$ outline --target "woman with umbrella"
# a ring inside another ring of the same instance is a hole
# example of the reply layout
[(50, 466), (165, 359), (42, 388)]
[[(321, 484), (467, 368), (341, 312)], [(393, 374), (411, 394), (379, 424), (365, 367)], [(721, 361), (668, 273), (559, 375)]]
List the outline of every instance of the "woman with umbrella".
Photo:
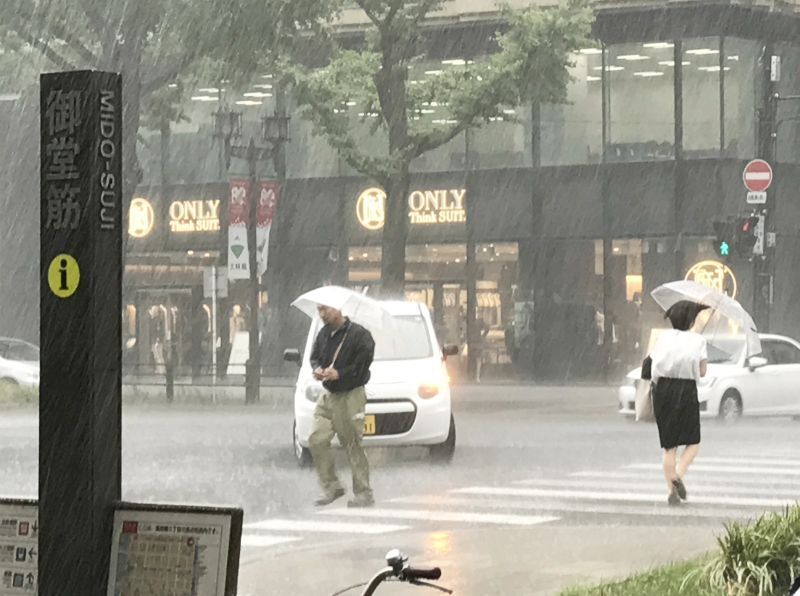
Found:
[[(700, 418), (697, 388), (697, 382), (706, 375), (708, 359), (706, 337), (691, 330), (699, 313), (710, 306), (687, 300), (680, 300), (668, 308), (665, 317), (669, 319), (673, 328), (660, 336), (650, 356), (653, 387), (653, 405), (661, 446), (664, 450), (663, 459), (663, 470), (668, 489), (668, 505), (677, 505), (687, 497), (683, 478), (699, 450), (700, 436)], [(678, 446), (685, 446), (679, 462), (675, 462)]]

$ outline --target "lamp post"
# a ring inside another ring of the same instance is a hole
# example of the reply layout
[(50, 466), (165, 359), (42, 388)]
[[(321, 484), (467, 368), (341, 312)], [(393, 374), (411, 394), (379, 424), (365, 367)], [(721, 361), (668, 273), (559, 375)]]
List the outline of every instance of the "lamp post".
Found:
[(221, 106), (213, 113), (214, 125), (214, 138), (220, 139), (223, 143), (226, 172), (230, 169), (231, 158), (235, 157), (247, 161), (250, 186), (249, 195), (249, 215), (247, 219), (247, 239), (249, 263), (249, 303), (250, 309), (248, 358), (246, 363), (245, 402), (249, 404), (258, 402), (260, 397), (260, 376), (261, 368), (259, 310), (259, 291), (260, 287), (257, 263), (257, 228), (258, 206), (256, 187), (258, 180), (258, 162), (269, 158), (273, 158), (278, 148), (288, 140), (288, 117), (280, 116), (263, 116), (261, 123), (261, 140), (266, 146), (256, 145), (255, 139), (251, 135), (247, 145), (233, 143), (242, 136), (242, 114)]

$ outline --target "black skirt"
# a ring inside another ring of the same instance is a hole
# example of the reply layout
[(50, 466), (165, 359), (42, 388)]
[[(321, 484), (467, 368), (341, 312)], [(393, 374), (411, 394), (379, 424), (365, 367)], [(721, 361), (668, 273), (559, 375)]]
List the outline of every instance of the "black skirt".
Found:
[(661, 447), (665, 449), (672, 449), (681, 445), (691, 445), (700, 443), (700, 421), (699, 406), (696, 381), (687, 379), (659, 378), (655, 384), (653, 391), (653, 406), (660, 439)]

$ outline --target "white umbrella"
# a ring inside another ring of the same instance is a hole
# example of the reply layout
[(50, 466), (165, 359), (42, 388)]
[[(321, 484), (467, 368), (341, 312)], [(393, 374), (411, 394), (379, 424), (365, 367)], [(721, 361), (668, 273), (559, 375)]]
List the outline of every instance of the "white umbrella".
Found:
[[(723, 317), (735, 326), (732, 332), (743, 335), (746, 342), (747, 356), (760, 353), (761, 347), (755, 323), (750, 315), (739, 302), (718, 291), (694, 281), (684, 280), (666, 283), (650, 292), (653, 298), (665, 311), (678, 302), (684, 300), (696, 302), (710, 307), (719, 317)], [(712, 342), (719, 329), (719, 323), (715, 328), (712, 338)]]
[(313, 319), (318, 316), (318, 307), (322, 305), (340, 310), (347, 317), (371, 330), (385, 329), (393, 327), (393, 318), (387, 309), (378, 301), (350, 289), (338, 286), (323, 286), (310, 291), (303, 294), (293, 301), (292, 305)]

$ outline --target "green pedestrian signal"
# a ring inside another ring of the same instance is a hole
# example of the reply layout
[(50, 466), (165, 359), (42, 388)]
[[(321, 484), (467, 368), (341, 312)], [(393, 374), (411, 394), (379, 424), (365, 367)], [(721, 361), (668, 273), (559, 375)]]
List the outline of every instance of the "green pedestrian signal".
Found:
[(726, 241), (722, 241), (719, 247), (719, 252), (720, 256), (729, 256), (730, 254), (730, 246)]
[(714, 221), (713, 224), (716, 238), (715, 249), (720, 258), (727, 259), (732, 256), (732, 253), (735, 248), (737, 236), (734, 222), (730, 221)]

